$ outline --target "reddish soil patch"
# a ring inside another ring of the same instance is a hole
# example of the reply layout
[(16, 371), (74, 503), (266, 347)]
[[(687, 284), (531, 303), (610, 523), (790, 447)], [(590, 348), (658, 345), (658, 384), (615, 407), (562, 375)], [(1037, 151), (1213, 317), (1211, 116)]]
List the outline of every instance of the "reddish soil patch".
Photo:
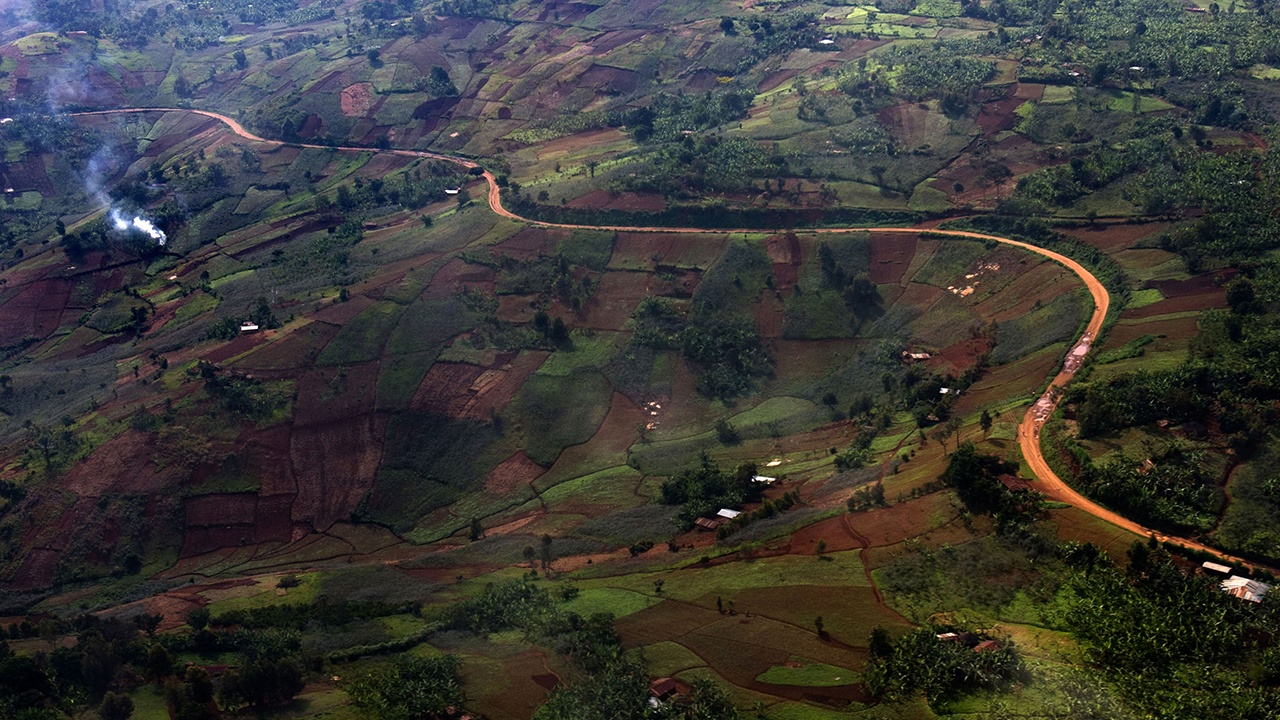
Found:
[(1045, 85), (1036, 83), (1018, 83), (1013, 86), (1013, 95), (1019, 99), (1024, 100), (1039, 101), (1043, 96)]
[(501, 524), (485, 529), (485, 535), (501, 535), (512, 534), (529, 525), (545, 517), (547, 513), (546, 509), (538, 508)]
[(977, 357), (991, 349), (989, 341), (984, 337), (967, 339), (944, 348), (930, 360), (929, 365), (934, 370), (952, 374), (957, 376), (975, 364)]
[(462, 416), (485, 420), (493, 413), (502, 411), (523, 385), (527, 379), (548, 357), (549, 353), (542, 351), (524, 351), (508, 364), (486, 371), (476, 378), (469, 389), (472, 395), (461, 411)]
[(825, 551), (832, 552), (863, 548), (866, 544), (851, 532), (842, 515), (802, 528), (791, 536), (789, 554), (816, 555), (819, 539), (826, 542)]
[(497, 318), (503, 322), (523, 323), (532, 321), (537, 311), (538, 303), (537, 295), (503, 295), (498, 297), (498, 303)]
[(336, 522), (347, 520), (367, 491), (372, 487), (375, 474), (382, 457), (382, 441), (386, 420), (378, 415), (351, 418), (326, 425), (295, 428), (291, 434), (291, 453), (295, 474), (298, 480), (298, 495), (292, 511), (292, 521), (309, 523), (315, 529), (323, 532)]
[(266, 332), (255, 332), (242, 335), (207, 352), (203, 355), (203, 359), (215, 364), (219, 364), (249, 351), (256, 347), (265, 343), (269, 339)]
[(1198, 320), (1194, 317), (1181, 317), (1167, 320), (1155, 320), (1132, 324), (1117, 324), (1109, 330), (1104, 345), (1106, 349), (1120, 347), (1132, 340), (1144, 335), (1160, 335), (1176, 339), (1187, 339), (1195, 336), (1198, 331)]
[(630, 93), (636, 88), (640, 77), (638, 73), (634, 71), (610, 66), (594, 64), (578, 78), (579, 87), (591, 88), (606, 94)]
[(653, 276), (642, 272), (606, 272), (601, 278), (598, 286), (586, 306), (585, 326), (601, 330), (621, 330), (627, 322), (641, 300), (651, 293), (650, 282)]
[(872, 510), (851, 516), (850, 520), (855, 530), (867, 539), (871, 547), (895, 544), (919, 535), (932, 525), (930, 518), (939, 512), (949, 510), (948, 506), (940, 506), (937, 497), (927, 496), (894, 505), (889, 508)]
[(324, 424), (372, 412), (374, 407), (375, 389), (379, 366), (376, 361), (338, 367), (325, 367), (308, 370), (299, 378), (294, 416), (296, 425)]
[(178, 464), (171, 461), (162, 469), (152, 461), (157, 455), (151, 435), (137, 430), (127, 430), (97, 448), (86, 458), (72, 467), (61, 482), (63, 488), (82, 497), (97, 497), (109, 492), (140, 494), (156, 493), (181, 478), (185, 471)]
[[(717, 87), (718, 83), (718, 75), (715, 71), (707, 70), (700, 70), (693, 73), (688, 77), (685, 87), (687, 91), (700, 93), (710, 91)], [(786, 80), (786, 77), (781, 77), (774, 86)], [(761, 92), (767, 91), (762, 82)], [(765, 82), (767, 82), (774, 76), (769, 76)]]
[(1144, 307), (1126, 311), (1122, 317), (1136, 319), (1147, 318), (1167, 314), (1227, 307), (1225, 288), (1214, 292), (1197, 295), (1184, 295), (1167, 299)]
[(495, 254), (508, 255), (518, 258), (531, 258), (551, 254), (551, 250), (557, 242), (568, 236), (567, 231), (533, 227), (525, 227), (495, 248)]
[(802, 258), (802, 251), (800, 241), (797, 235), (793, 233), (788, 233), (784, 235), (772, 235), (766, 239), (766, 250), (769, 256), (771, 263), (780, 264), (798, 265)]
[(11, 589), (17, 591), (23, 591), (49, 587), (53, 584), (54, 574), (60, 555), (55, 550), (37, 549), (28, 554), (16, 572), (13, 580), (7, 585)]
[(778, 338), (782, 336), (784, 320), (783, 303), (771, 295), (764, 300), (752, 303), (751, 309), (759, 335), (764, 338)]
[(13, 344), (29, 337), (42, 339), (57, 329), (64, 308), (72, 290), (71, 284), (64, 280), (51, 278), (35, 282), (20, 290), (17, 295), (0, 306), (0, 344)]
[(519, 451), (493, 469), (486, 477), (484, 485), (485, 491), (500, 496), (504, 496), (530, 485), (533, 480), (544, 472), (543, 468), (528, 457), (523, 451)]
[(282, 494), (293, 495), (297, 489), (297, 483), (293, 474), (292, 461), (290, 455), (290, 425), (280, 425), (264, 431), (256, 431), (247, 437), (241, 439), (243, 449), (241, 455), (247, 457), (260, 480), (259, 496), (267, 496)]
[(335, 301), (311, 314), (313, 320), (341, 326), (346, 324), (374, 303), (374, 300), (361, 295), (356, 295), (344, 302)]
[(1011, 88), (1004, 94), (998, 98), (983, 104), (977, 118), (978, 125), (984, 135), (990, 135), (1013, 128), (1018, 118), (1015, 112), (1017, 108), (1025, 102), (1027, 98), (1019, 97), (1015, 89)]
[(430, 368), (411, 401), (410, 407), (415, 410), (438, 413), (458, 417), (469, 399), (468, 389), (484, 370), (476, 365), (460, 363), (437, 362)]
[[(1003, 262), (1000, 274), (1019, 273), (1007, 285), (992, 293), (973, 306), (973, 310), (980, 318), (1003, 322), (1023, 316), (1038, 302), (1047, 303), (1062, 294), (1080, 288), (1079, 279), (1052, 262), (1040, 262), (1027, 271), (1021, 264), (1014, 265), (1012, 270)], [(1000, 282), (984, 276), (978, 279), (987, 281), (978, 287), (985, 290), (987, 285)]]
[(1140, 240), (1164, 231), (1169, 227), (1170, 223), (1121, 223), (1117, 224), (1094, 225), (1082, 228), (1062, 229), (1062, 233), (1080, 240), (1107, 253), (1117, 252), (1131, 247)]
[(283, 337), (276, 338), (268, 344), (259, 347), (235, 363), (236, 368), (255, 371), (288, 370), (309, 366), (336, 335), (340, 328), (336, 325), (323, 322), (313, 322), (293, 330)]
[(342, 90), (340, 97), (340, 105), (343, 115), (350, 117), (364, 116), (372, 106), (373, 87), (371, 83), (364, 82), (351, 85)]
[(254, 493), (208, 495), (189, 498), (185, 501), (186, 528), (182, 556), (190, 556), (205, 553), (219, 548), (261, 544), (271, 542), (288, 542), (292, 535), (291, 515), (293, 500), (291, 496), (280, 495), (263, 498)]
[(940, 288), (920, 283), (912, 282), (907, 285), (899, 299), (898, 303), (926, 312), (941, 300), (949, 292)]
[[(540, 650), (531, 649), (511, 657), (505, 657), (502, 662), (502, 675), (506, 681), (499, 692), (489, 695), (478, 695), (473, 699), (469, 698), (469, 705), (487, 716), (517, 718), (529, 717), (547, 698), (547, 682), (553, 687), (557, 684), (557, 677), (550, 671)], [(488, 673), (488, 669), (479, 671)]]
[(1147, 286), (1159, 289), (1162, 295), (1168, 299), (1219, 292), (1221, 287), (1236, 275), (1237, 271), (1233, 267), (1212, 273), (1203, 274), (1187, 280), (1156, 280), (1147, 282)]
[(492, 268), (469, 264), (459, 259), (454, 259), (443, 266), (432, 278), (431, 284), (423, 295), (431, 297), (448, 297), (466, 290), (477, 289), (490, 294), (495, 294), (495, 273)]
[(900, 283), (908, 269), (916, 252), (918, 238), (914, 235), (892, 235), (871, 233), (871, 239), (869, 279), (873, 282), (879, 284)]

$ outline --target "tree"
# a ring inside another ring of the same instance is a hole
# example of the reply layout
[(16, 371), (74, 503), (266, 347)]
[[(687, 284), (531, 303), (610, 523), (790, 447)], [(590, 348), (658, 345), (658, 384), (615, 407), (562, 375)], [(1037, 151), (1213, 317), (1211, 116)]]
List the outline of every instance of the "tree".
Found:
[(469, 525), (469, 539), (474, 542), (483, 538), (484, 532), (482, 524), (479, 518), (472, 518)]
[(545, 570), (549, 568), (553, 558), (551, 549), (553, 540), (549, 534), (544, 534), (541, 539), (541, 543), (540, 558), (543, 570)]
[(163, 616), (159, 614), (149, 614), (145, 613), (134, 617), (133, 621), (138, 628), (150, 637), (153, 637), (160, 624), (163, 620)]
[(242, 49), (237, 49), (232, 55), (238, 69), (243, 70), (248, 67), (248, 61), (246, 55)]
[(198, 631), (206, 628), (209, 624), (211, 620), (211, 611), (206, 607), (198, 607), (188, 612), (186, 616), (186, 622), (189, 626)]
[(826, 638), (827, 634), (824, 629), (825, 625), (822, 616), (817, 616), (814, 621), (816, 631), (820, 638)]
[(737, 34), (734, 19), (728, 16), (725, 16), (721, 18), (720, 27), (725, 35), (733, 36)]
[(349, 689), (349, 693), (357, 706), (367, 709), (380, 720), (416, 720), (420, 718), (445, 717), (449, 708), (460, 708), (466, 700), (460, 676), (461, 659), (454, 655), (441, 655), (436, 657), (420, 658), (403, 656), (391, 667), (370, 673), (356, 680)]
[(251, 661), (238, 670), (230, 673), (224, 678), (220, 692), (220, 698), (225, 706), (235, 708), (245, 705), (256, 708), (262, 708), (288, 704), (304, 686), (302, 675), (298, 667), (288, 659), (277, 661), (265, 658), (259, 658)]
[(984, 439), (988, 435), (993, 425), (994, 420), (988, 410), (984, 408), (981, 413), (979, 423), (984, 435)]
[(589, 160), (586, 164), (589, 171), (590, 177), (594, 178), (596, 169), (600, 163), (595, 160)]
[(826, 539), (820, 539), (817, 544), (816, 549), (816, 553), (820, 560), (824, 557), (827, 547)]
[(889, 657), (893, 651), (893, 645), (891, 637), (888, 631), (882, 627), (878, 626), (872, 630), (869, 640), (869, 653), (872, 659)]
[(371, 49), (367, 51), (366, 56), (370, 64), (375, 67), (381, 67), (380, 52), (378, 49)]
[(152, 680), (158, 684), (173, 673), (173, 663), (170, 655), (163, 645), (157, 643), (152, 645), (148, 652), (147, 663), (147, 671)]
[(126, 720), (132, 715), (134, 708), (133, 700), (127, 695), (108, 692), (104, 697), (99, 709), (99, 714), (102, 720)]

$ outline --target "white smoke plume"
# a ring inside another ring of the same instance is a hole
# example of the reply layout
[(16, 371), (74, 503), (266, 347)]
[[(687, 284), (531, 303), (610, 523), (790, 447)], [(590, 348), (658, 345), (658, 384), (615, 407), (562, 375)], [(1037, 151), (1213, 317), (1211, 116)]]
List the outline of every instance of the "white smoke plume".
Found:
[(117, 231), (125, 233), (137, 231), (146, 234), (160, 246), (166, 246), (168, 236), (150, 219), (141, 215), (125, 213), (112, 201), (105, 188), (107, 178), (111, 175), (118, 158), (110, 146), (102, 145), (89, 160), (82, 178), (84, 182), (86, 194), (100, 205), (109, 208), (109, 218), (112, 225)]
[(112, 208), (110, 212), (111, 221), (116, 229), (123, 232), (133, 230), (140, 231), (150, 236), (160, 246), (165, 246), (167, 239), (167, 235), (150, 220), (136, 215), (130, 220), (126, 219), (124, 215), (116, 208)]

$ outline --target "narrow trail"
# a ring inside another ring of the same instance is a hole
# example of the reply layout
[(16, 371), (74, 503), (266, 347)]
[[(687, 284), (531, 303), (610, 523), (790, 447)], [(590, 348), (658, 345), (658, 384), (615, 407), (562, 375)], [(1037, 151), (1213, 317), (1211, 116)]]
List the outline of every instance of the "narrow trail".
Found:
[[(961, 230), (944, 230), (928, 227), (843, 227), (803, 229), (805, 233), (824, 234), (863, 232), (915, 235), (925, 232), (942, 236), (995, 242), (1016, 247), (1056, 262), (1072, 272), (1084, 283), (1094, 301), (1094, 310), (1083, 335), (1071, 348), (1076, 362), (1067, 364), (1053, 379), (1043, 396), (1029, 408), (1018, 430), (1020, 448), (1031, 471), (1040, 484), (1037, 488), (1052, 498), (1069, 504), (1095, 517), (1141, 536), (1155, 536), (1158, 540), (1209, 553), (1223, 559), (1250, 567), (1257, 565), (1186, 538), (1167, 535), (1128, 519), (1088, 499), (1071, 487), (1052, 470), (1043, 454), (1039, 437), (1041, 427), (1056, 407), (1062, 389), (1072, 376), (1101, 330), (1110, 305), (1110, 297), (1102, 283), (1078, 262), (1062, 254), (1028, 243), (995, 235)], [(265, 139), (252, 133), (228, 116), (207, 110), (157, 107), (153, 108), (129, 108), (71, 113), (76, 116), (178, 112), (199, 115), (222, 122), (235, 134), (245, 139), (269, 145), (352, 152), (377, 153), (450, 162), (471, 170), (480, 167), (476, 162), (448, 155), (423, 151), (295, 143)], [(487, 199), (490, 209), (499, 216), (539, 227), (642, 233), (707, 234), (778, 232), (794, 229), (727, 228), (585, 225), (534, 220), (517, 215), (503, 207), (500, 188), (493, 174), (485, 169), (482, 175), (488, 186)]]

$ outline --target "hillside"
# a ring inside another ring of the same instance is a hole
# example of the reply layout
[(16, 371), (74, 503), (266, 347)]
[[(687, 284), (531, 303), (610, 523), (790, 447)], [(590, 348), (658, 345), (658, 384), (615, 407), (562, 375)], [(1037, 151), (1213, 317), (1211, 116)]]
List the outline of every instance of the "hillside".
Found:
[[(474, 0), (180, 3), (39, 1), (0, 13), (0, 614), (0, 718), (441, 717), (534, 718), (1209, 717), (1270, 716), (1278, 692), (1273, 603), (1232, 599), (1194, 568), (1211, 558), (1262, 581), (1280, 564), (1274, 479), (1276, 237), (1273, 132), (1280, 20), (1268, 6), (1190, 7), (1153, 0), (1117, 2), (643, 3)], [(651, 680), (674, 677), (674, 700), (648, 705)], [(1176, 622), (1183, 640), (1150, 645)]]

